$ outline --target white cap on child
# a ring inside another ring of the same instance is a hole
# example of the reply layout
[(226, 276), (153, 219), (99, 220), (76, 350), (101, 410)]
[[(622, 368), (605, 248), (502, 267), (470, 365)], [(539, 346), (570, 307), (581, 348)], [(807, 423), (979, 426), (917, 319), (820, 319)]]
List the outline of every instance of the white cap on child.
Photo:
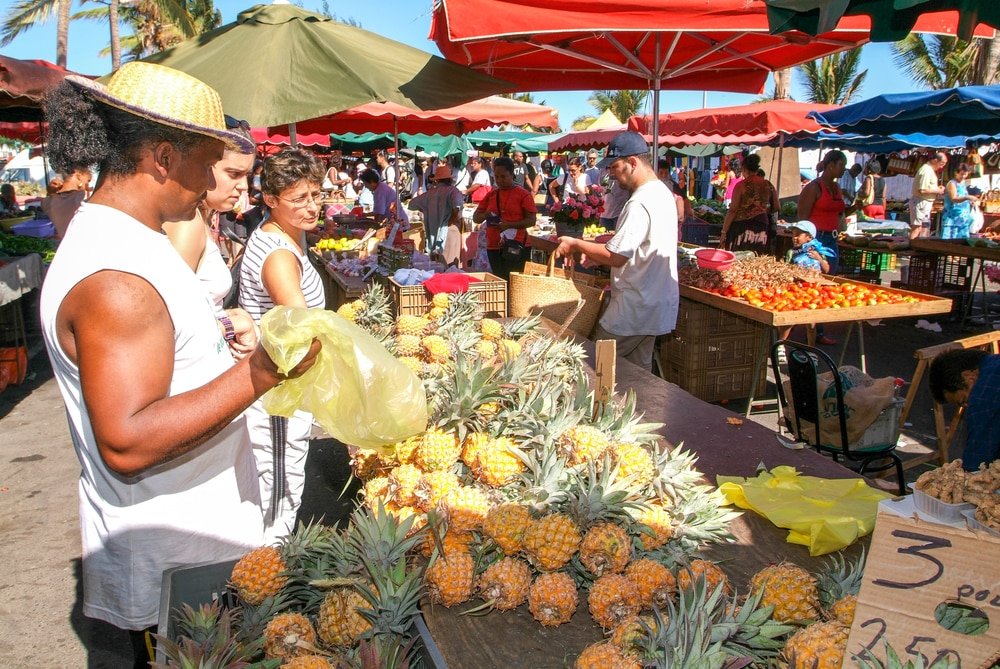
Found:
[(810, 221), (804, 220), (796, 223), (788, 228), (793, 231), (796, 230), (810, 234), (814, 239), (817, 234), (816, 226)]

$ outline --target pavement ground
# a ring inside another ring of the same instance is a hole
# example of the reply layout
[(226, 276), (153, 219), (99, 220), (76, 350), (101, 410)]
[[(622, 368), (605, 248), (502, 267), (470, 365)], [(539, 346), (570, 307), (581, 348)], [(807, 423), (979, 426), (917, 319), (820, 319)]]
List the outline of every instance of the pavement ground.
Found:
[[(5, 512), (0, 520), (0, 594), (0, 668), (67, 667), (116, 668), (129, 666), (130, 651), (127, 636), (109, 625), (81, 616), (80, 555), (77, 485), (79, 465), (71, 445), (62, 401), (36, 330), (29, 317), (29, 337), (33, 341), (30, 376), (23, 384), (0, 393), (0, 504)], [(962, 331), (957, 323), (938, 318), (944, 332), (938, 333), (915, 328), (916, 319), (885, 320), (881, 326), (864, 326), (869, 373), (873, 376), (895, 376), (910, 380), (915, 366), (913, 350), (989, 330), (988, 325)], [(307, 463), (307, 479), (302, 516), (325, 516), (329, 521), (343, 519), (349, 512), (351, 503), (340, 497), (346, 483), (347, 458), (343, 448), (330, 439), (314, 440)], [(904, 455), (936, 450), (929, 394), (924, 390), (919, 394), (910, 416), (911, 427), (904, 430), (900, 450)], [(857, 364), (857, 343), (849, 342), (844, 364)], [(776, 414), (755, 414), (752, 419), (775, 428)], [(829, 326), (826, 334), (843, 342), (846, 326)], [(907, 480), (913, 480), (925, 467), (907, 470)], [(953, 446), (951, 456), (956, 457), (962, 452), (960, 439)], [(740, 403), (731, 402), (728, 407), (741, 413)], [(28, 300), (26, 314), (38, 307)], [(799, 328), (792, 337), (805, 337)]]

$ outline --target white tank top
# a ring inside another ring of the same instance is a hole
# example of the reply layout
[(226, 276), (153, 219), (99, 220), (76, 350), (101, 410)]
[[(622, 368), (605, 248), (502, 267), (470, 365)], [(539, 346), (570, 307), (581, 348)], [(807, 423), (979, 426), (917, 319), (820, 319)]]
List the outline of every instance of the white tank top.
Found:
[(240, 272), (239, 303), (258, 324), (265, 313), (276, 305), (262, 283), (262, 271), (264, 263), (271, 254), (281, 249), (291, 251), (299, 261), (301, 270), (300, 285), (307, 307), (312, 308), (325, 308), (325, 294), (323, 285), (318, 273), (306, 256), (283, 235), (265, 231), (259, 226), (249, 237), (244, 253)]
[(171, 397), (199, 387), (223, 373), (234, 363), (217, 326), (214, 311), (197, 279), (165, 237), (118, 210), (86, 202), (78, 211), (47, 274), (41, 294), (41, 320), (46, 346), (66, 407), (72, 440), (82, 467), (79, 485), (83, 556), (84, 614), (126, 629), (140, 629), (157, 624), (162, 573), (171, 567), (234, 559), (262, 542), (262, 521), (256, 473), (245, 422), (242, 416), (200, 447), (133, 478), (125, 478), (108, 469), (100, 456), (81, 390), (79, 369), (60, 347), (56, 330), (57, 312), (67, 293), (85, 278), (103, 269), (129, 273), (146, 279), (163, 299), (174, 326), (174, 371), (169, 390)]
[(196, 273), (204, 290), (212, 302), (217, 316), (222, 314), (224, 300), (231, 290), (233, 282), (231, 273), (215, 241), (206, 231), (206, 245), (198, 265)]

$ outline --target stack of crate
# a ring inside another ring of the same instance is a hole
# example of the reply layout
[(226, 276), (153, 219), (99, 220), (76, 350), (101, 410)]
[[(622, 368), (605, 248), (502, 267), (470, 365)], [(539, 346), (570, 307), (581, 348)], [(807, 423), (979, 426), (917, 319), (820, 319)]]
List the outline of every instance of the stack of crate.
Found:
[(757, 378), (753, 379), (755, 364), (770, 336), (768, 326), (746, 318), (682, 297), (680, 303), (676, 328), (661, 341), (659, 356), (660, 371), (665, 380), (676, 384), (701, 400), (712, 402), (757, 396), (764, 394), (767, 364), (761, 364)]

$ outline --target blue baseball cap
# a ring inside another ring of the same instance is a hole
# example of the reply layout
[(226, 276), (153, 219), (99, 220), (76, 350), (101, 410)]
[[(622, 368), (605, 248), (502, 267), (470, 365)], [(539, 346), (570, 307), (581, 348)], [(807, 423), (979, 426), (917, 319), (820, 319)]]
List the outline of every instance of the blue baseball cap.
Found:
[(632, 156), (646, 154), (649, 152), (649, 147), (646, 141), (639, 133), (627, 131), (616, 135), (609, 145), (605, 158), (600, 161), (597, 166), (602, 169), (607, 167), (617, 159)]
[(816, 237), (817, 233), (816, 226), (810, 221), (804, 220), (796, 223), (788, 227), (793, 231), (796, 230), (807, 233), (814, 238)]

